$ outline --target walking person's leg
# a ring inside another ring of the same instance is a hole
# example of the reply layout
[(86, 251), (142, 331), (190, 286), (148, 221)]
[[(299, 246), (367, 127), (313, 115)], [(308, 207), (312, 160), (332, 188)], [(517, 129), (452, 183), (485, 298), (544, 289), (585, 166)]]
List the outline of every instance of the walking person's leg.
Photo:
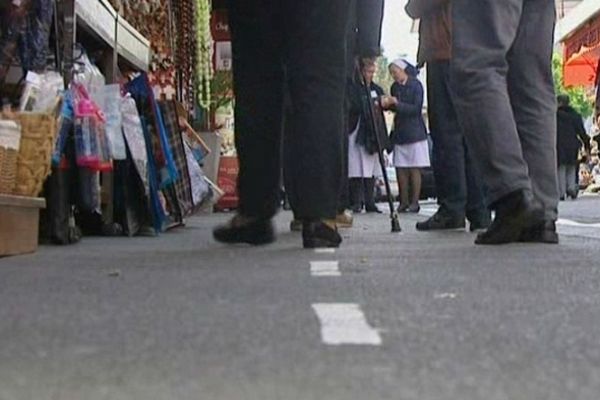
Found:
[(373, 177), (369, 178), (366, 178), (363, 180), (364, 184), (364, 190), (365, 208), (368, 213), (381, 213), (376, 204), (375, 193), (375, 183), (376, 179)]
[(439, 209), (437, 213), (427, 220), (417, 224), (417, 230), (457, 229), (465, 227), (465, 210), (467, 203), (467, 182), (464, 146), (464, 136), (458, 122), (453, 102), (449, 78), (449, 61), (439, 61), (427, 63), (427, 76), (429, 107), (428, 111), (433, 147), (433, 167), (438, 198)]
[(577, 175), (577, 165), (568, 165), (566, 173), (567, 183), (567, 193), (572, 199), (576, 199), (579, 193), (579, 189), (576, 177)]
[(420, 208), (419, 204), (422, 186), (422, 174), (420, 168), (411, 168), (409, 172), (410, 174), (411, 197), (410, 210), (412, 212), (419, 212)]
[(238, 181), (240, 204), (239, 213), (229, 224), (216, 229), (214, 233), (215, 239), (228, 243), (237, 243), (264, 244), (274, 241), (274, 232), (270, 220), (279, 208), (279, 191), (281, 164), (281, 141), (283, 90), (283, 75), (281, 29), (280, 22), (282, 18), (280, 7), (264, 8), (260, 2), (254, 1), (244, 2), (230, 1), (230, 20), (232, 32), (233, 59), (234, 65), (234, 86), (236, 95), (235, 112), (235, 138), (240, 167)]
[(463, 138), (463, 143), (467, 192), (466, 216), (470, 223), (470, 230), (475, 231), (487, 229), (491, 222), (491, 213), (485, 202), (485, 191), (480, 179), (479, 174), (471, 158), (470, 152), (466, 143)]
[(349, 181), (350, 202), (349, 203), (350, 210), (356, 213), (361, 213), (363, 206), (363, 178), (350, 178)]
[(559, 195), (560, 199), (564, 199), (566, 198), (567, 188), (567, 166), (565, 165), (560, 165), (558, 168), (558, 177)]
[(341, 239), (335, 228), (335, 220), (338, 210), (344, 160), (342, 139), (348, 137), (344, 133), (344, 114), (346, 57), (345, 46), (349, 0), (332, 0), (325, 2), (317, 0), (294, 1), (285, 0), (286, 16), (303, 16), (303, 18), (286, 18), (286, 42), (288, 50), (287, 67), (292, 105), (292, 116), (288, 141), (294, 149), (291, 176), (297, 191), (298, 215), (304, 222), (303, 236), (305, 247), (338, 246)]
[(509, 55), (523, 23), (523, 4), (528, 0), (506, 0), (499, 2), (495, 0), (455, 0), (453, 4), (453, 56), (451, 71), (452, 84), (455, 95), (455, 105), (473, 157), (476, 161), (483, 180), (488, 188), (487, 201), (497, 212), (495, 221), (485, 233), (478, 236), (476, 244), (498, 244), (519, 241), (523, 233), (543, 220), (543, 209), (532, 196), (532, 186), (519, 135), (508, 90)]
[[(533, 193), (536, 199), (540, 201), (544, 209), (545, 222), (536, 231), (548, 230), (545, 236), (551, 236), (551, 242), (558, 242), (554, 223), (558, 217), (558, 203), (559, 197), (557, 185), (556, 142), (556, 98), (551, 63), (553, 51), (556, 14), (554, 1), (548, 0), (524, 0), (522, 11), (522, 22), (519, 27), (518, 33), (512, 48), (508, 55), (509, 68), (508, 79), (509, 92), (521, 143), (524, 158), (527, 163)], [(537, 232), (538, 240), (532, 237), (527, 241), (545, 241)]]
[(400, 197), (400, 203), (398, 209), (399, 212), (405, 212), (409, 208), (410, 204), (410, 194), (409, 189), (410, 181), (410, 170), (407, 168), (396, 168), (397, 180)]

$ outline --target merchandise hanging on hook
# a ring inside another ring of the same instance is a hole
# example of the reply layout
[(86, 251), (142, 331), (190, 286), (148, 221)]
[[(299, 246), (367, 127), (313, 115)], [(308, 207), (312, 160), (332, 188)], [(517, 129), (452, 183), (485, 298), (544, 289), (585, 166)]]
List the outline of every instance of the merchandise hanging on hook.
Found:
[(210, 0), (196, 0), (196, 18), (197, 46), (196, 50), (197, 54), (196, 74), (197, 94), (199, 106), (208, 111), (211, 105), (211, 83), (213, 76), (213, 67), (212, 63), (213, 49), (213, 44), (210, 26), (211, 13), (212, 5)]

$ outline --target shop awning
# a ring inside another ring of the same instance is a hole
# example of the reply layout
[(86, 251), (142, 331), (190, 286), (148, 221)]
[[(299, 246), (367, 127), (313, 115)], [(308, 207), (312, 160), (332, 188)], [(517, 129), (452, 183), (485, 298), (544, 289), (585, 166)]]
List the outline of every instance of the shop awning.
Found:
[(600, 58), (600, 15), (598, 15), (589, 22), (582, 26), (571, 36), (564, 41), (564, 82), (565, 86), (594, 86), (597, 80), (598, 66)]

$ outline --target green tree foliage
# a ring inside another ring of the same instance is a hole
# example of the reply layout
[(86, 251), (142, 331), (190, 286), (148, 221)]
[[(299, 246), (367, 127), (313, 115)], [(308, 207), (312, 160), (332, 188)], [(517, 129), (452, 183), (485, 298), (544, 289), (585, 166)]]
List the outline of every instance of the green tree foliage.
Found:
[(552, 60), (554, 83), (555, 81), (556, 94), (567, 94), (570, 98), (572, 107), (576, 110), (585, 118), (590, 117), (594, 111), (594, 104), (593, 99), (588, 96), (584, 87), (570, 87), (566, 88), (564, 85), (563, 70), (563, 60), (560, 54), (555, 53)]
[(389, 61), (387, 57), (382, 56), (377, 59), (377, 71), (375, 77), (373, 81), (383, 88), (386, 93), (389, 93), (391, 87), (393, 83), (393, 80), (389, 73), (388, 69)]

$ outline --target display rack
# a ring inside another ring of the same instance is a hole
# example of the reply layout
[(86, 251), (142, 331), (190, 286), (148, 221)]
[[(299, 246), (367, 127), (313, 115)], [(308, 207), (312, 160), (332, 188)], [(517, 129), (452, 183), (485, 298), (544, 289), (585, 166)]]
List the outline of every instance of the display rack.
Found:
[[(107, 83), (115, 83), (117, 78), (118, 65), (124, 63), (135, 70), (147, 72), (150, 66), (151, 54), (151, 43), (125, 20), (118, 13), (107, 0), (62, 0), (60, 4), (63, 38), (63, 73), (66, 85), (70, 83), (71, 73), (76, 55), (76, 43), (80, 43), (104, 50), (104, 55), (100, 61), (105, 73)], [(112, 199), (112, 186), (113, 178), (112, 173), (103, 173), (102, 179), (103, 183), (102, 191), (104, 199)], [(108, 200), (103, 210), (103, 218), (105, 223), (113, 223), (113, 208), (112, 201)]]
[(150, 63), (151, 54), (150, 41), (143, 36), (130, 25), (126, 20), (119, 16), (116, 10), (105, 0), (74, 0), (74, 18), (77, 20), (75, 26), (92, 34), (103, 41), (105, 45), (116, 49), (117, 54), (123, 60), (132, 66), (142, 71), (147, 71)]

